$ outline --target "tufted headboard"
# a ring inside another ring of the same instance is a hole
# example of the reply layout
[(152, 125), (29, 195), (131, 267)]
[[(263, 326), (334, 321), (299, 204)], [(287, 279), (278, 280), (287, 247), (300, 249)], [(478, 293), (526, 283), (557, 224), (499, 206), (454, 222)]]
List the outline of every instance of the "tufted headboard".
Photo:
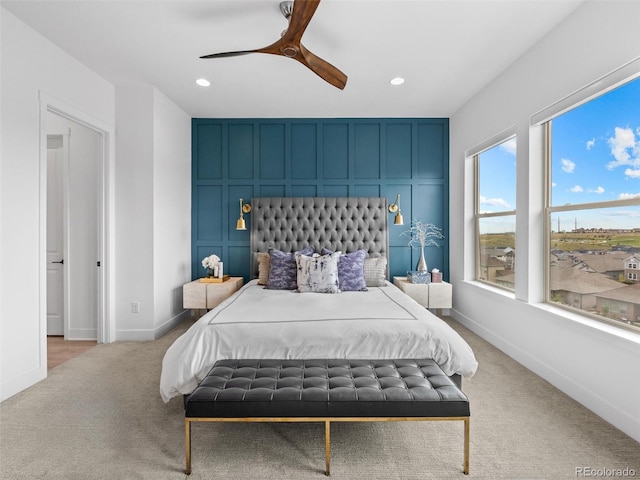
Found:
[(260, 197), (252, 199), (251, 226), (251, 274), (254, 279), (257, 275), (257, 252), (267, 252), (271, 247), (287, 252), (296, 251), (308, 246), (319, 252), (323, 247), (347, 253), (360, 249), (366, 250), (371, 257), (382, 256), (388, 257), (388, 218), (386, 198), (380, 197)]

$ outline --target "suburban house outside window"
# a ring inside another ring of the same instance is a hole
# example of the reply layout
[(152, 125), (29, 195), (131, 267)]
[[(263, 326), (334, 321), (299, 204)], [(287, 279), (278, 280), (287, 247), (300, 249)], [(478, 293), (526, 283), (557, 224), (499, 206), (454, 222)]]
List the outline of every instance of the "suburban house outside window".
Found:
[(577, 311), (592, 318), (633, 329), (640, 329), (640, 156), (640, 78), (636, 78), (557, 115), (544, 123), (547, 177), (546, 232), (548, 259), (546, 267), (546, 302)]
[(513, 292), (515, 284), (515, 270), (516, 178), (516, 138), (513, 136), (490, 148), (474, 155), (476, 186), (475, 204), (476, 254), (476, 279)]

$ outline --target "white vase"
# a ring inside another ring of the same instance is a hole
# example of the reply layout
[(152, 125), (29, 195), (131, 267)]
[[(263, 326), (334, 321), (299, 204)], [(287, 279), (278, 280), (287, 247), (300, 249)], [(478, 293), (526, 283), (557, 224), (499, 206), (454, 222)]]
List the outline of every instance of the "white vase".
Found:
[(428, 268), (424, 254), (424, 250), (425, 249), (421, 248), (420, 255), (416, 268), (416, 271), (420, 272), (424, 272), (428, 271)]

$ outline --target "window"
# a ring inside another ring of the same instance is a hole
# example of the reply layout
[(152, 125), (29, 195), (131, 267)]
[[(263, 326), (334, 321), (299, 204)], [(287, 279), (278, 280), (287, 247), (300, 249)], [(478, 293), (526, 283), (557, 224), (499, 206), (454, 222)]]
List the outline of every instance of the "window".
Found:
[(640, 328), (640, 303), (637, 285), (637, 274), (629, 271), (638, 263), (635, 259), (640, 250), (640, 78), (637, 78), (553, 118), (544, 124), (547, 161), (547, 227), (546, 240), (548, 244), (547, 284), (546, 293), (548, 302), (574, 309), (597, 319), (632, 328)]
[(516, 193), (516, 138), (512, 137), (474, 156), (476, 175), (475, 225), (476, 231), (476, 279), (513, 291), (515, 283), (515, 233), (516, 213), (515, 209)]

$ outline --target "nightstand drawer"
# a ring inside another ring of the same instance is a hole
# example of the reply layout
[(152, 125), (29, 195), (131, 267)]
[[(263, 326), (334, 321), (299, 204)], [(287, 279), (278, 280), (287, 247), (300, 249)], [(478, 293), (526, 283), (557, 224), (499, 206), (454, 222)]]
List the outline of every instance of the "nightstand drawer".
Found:
[(243, 285), (243, 277), (231, 277), (227, 280), (220, 283), (204, 283), (197, 280), (191, 282), (183, 285), (183, 309), (212, 309), (241, 288)]
[(393, 277), (393, 283), (405, 293), (425, 308), (434, 308), (438, 309), (447, 308), (452, 308), (452, 284), (445, 282), (423, 284), (415, 284), (408, 281), (407, 277)]

